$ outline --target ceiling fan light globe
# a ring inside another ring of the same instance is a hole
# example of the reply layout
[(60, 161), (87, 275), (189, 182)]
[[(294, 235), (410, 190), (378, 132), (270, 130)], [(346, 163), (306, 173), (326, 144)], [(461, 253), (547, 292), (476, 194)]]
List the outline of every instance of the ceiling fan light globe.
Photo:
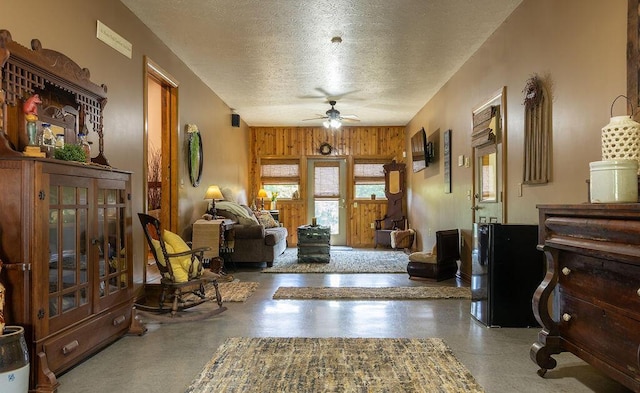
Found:
[(326, 119), (323, 123), (324, 127), (326, 128), (330, 128), (330, 122), (327, 120)]
[(331, 128), (335, 129), (340, 128), (341, 124), (341, 122), (339, 120), (335, 119), (331, 119), (329, 123), (330, 123)]

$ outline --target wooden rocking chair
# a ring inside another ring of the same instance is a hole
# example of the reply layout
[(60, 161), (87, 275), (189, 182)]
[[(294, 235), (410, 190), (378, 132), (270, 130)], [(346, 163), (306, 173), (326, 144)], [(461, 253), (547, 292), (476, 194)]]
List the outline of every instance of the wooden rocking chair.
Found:
[[(144, 311), (171, 312), (172, 318), (178, 312), (198, 305), (208, 301), (216, 300), (218, 307), (211, 315), (219, 314), (228, 308), (222, 306), (222, 298), (218, 288), (217, 275), (212, 272), (202, 272), (202, 260), (204, 251), (208, 251), (211, 247), (204, 247), (175, 252), (169, 247), (172, 252), (168, 252), (168, 245), (165, 240), (159, 220), (152, 216), (141, 213), (137, 213), (150, 249), (154, 257), (157, 267), (162, 275), (161, 282), (162, 290), (156, 306), (155, 302), (135, 305)], [(186, 281), (176, 279), (176, 275), (172, 266), (172, 259), (186, 257), (190, 257), (188, 277)], [(205, 287), (208, 283), (214, 286), (216, 296), (206, 296)]]

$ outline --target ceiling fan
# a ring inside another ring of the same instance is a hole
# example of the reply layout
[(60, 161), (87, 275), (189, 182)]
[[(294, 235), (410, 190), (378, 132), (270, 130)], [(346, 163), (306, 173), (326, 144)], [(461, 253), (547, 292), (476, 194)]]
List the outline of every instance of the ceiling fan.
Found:
[(323, 124), (326, 128), (337, 129), (341, 127), (343, 121), (348, 122), (357, 122), (361, 120), (355, 115), (341, 115), (339, 111), (335, 109), (336, 101), (332, 100), (328, 102), (331, 106), (331, 109), (327, 110), (324, 115), (318, 115), (319, 117), (309, 119), (305, 119), (302, 121), (317, 120), (324, 120)]

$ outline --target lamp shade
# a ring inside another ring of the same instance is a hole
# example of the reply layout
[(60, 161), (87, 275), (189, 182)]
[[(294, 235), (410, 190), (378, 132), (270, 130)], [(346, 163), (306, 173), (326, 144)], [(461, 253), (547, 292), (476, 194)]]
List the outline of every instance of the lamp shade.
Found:
[(265, 198), (268, 197), (267, 191), (264, 189), (260, 189), (258, 192), (257, 197), (261, 198)]
[(218, 199), (222, 199), (224, 198), (218, 186), (216, 185), (212, 185), (210, 186), (209, 186), (204, 197), (204, 199), (209, 199), (213, 200)]

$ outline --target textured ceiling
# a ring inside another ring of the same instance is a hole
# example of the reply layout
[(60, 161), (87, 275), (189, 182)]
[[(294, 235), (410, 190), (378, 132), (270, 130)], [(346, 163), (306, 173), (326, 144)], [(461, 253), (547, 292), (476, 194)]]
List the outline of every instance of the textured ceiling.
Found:
[[(461, 66), (519, 4), (522, 0), (261, 0), (120, 0), (140, 19), (229, 106), (234, 109), (249, 126), (319, 126), (321, 120), (301, 121), (323, 115), (330, 107), (327, 100), (336, 99), (336, 109), (344, 115), (358, 115), (361, 125), (405, 125)], [(341, 37), (342, 43), (332, 43), (332, 37)]]

